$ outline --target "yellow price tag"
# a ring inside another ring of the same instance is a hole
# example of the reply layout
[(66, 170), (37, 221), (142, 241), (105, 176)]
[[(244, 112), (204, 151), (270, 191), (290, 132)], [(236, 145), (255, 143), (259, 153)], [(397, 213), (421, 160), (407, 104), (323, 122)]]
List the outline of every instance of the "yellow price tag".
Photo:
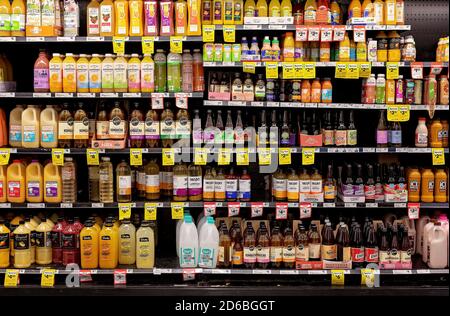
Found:
[(270, 165), (271, 163), (271, 149), (269, 148), (258, 148), (258, 155), (259, 165)]
[(282, 165), (290, 165), (291, 163), (291, 148), (279, 148), (279, 152), (278, 150), (279, 156), (279, 164)]
[(312, 79), (316, 78), (316, 68), (315, 63), (304, 63), (304, 71), (303, 78), (306, 79)]
[(387, 105), (387, 120), (392, 122), (397, 121), (398, 114), (398, 110), (399, 110), (397, 105)]
[(119, 206), (119, 220), (130, 219), (131, 217), (131, 203), (119, 203), (118, 208)]
[(184, 204), (181, 202), (173, 202), (172, 201), (171, 206), (172, 219), (177, 220), (183, 219), (184, 211)]
[(375, 277), (374, 270), (370, 269), (361, 269), (361, 285), (364, 285), (368, 287), (373, 287), (375, 282)]
[(243, 72), (255, 74), (255, 63), (253, 62), (243, 62)]
[(303, 63), (294, 63), (294, 79), (299, 79), (303, 78), (304, 74), (304, 67)]
[(53, 287), (55, 282), (55, 278), (56, 270), (52, 269), (43, 269), (41, 273), (41, 286), (44, 287)]
[(194, 153), (194, 161), (195, 165), (206, 165), (207, 162), (208, 152), (207, 148), (195, 148)]
[(313, 148), (302, 148), (302, 165), (310, 165), (314, 164), (315, 160), (315, 149)]
[(113, 52), (116, 54), (124, 54), (125, 52), (125, 37), (120, 37), (114, 36), (113, 39)]
[(17, 287), (17, 286), (19, 282), (19, 270), (15, 269), (7, 269), (5, 273), (4, 286), (5, 287)]
[(157, 218), (157, 203), (145, 203), (144, 208), (144, 220), (151, 221), (155, 221)]
[(170, 52), (175, 53), (181, 54), (182, 52), (182, 39), (183, 41), (182, 36), (171, 36), (170, 39)]
[(219, 149), (218, 158), (218, 165), (229, 165), (231, 161), (231, 150), (228, 148), (221, 148)]
[(362, 78), (369, 78), (371, 74), (371, 63), (369, 62), (360, 62), (359, 65), (359, 77)]
[(233, 25), (224, 25), (223, 28), (223, 33), (224, 41), (228, 43), (234, 43), (235, 41), (235, 26)]
[(131, 149), (130, 150), (130, 165), (133, 166), (140, 166), (143, 164), (142, 159), (142, 149), (140, 148), (133, 148)]
[(357, 63), (348, 63), (347, 68), (347, 78), (350, 79), (358, 79), (359, 77), (359, 68)]
[(344, 79), (348, 78), (347, 77), (347, 63), (343, 62), (338, 62), (336, 63), (335, 72), (335, 78)]
[(88, 165), (99, 165), (99, 153), (98, 149), (89, 148), (86, 150), (87, 164)]
[(237, 165), (249, 165), (249, 157), (248, 148), (237, 148), (236, 151), (236, 161)]
[(387, 62), (386, 65), (386, 79), (398, 79), (399, 77), (399, 63), (397, 62)]
[(332, 285), (336, 285), (343, 286), (345, 282), (345, 275), (343, 270), (331, 270), (331, 281)]
[(162, 162), (163, 166), (173, 166), (175, 163), (175, 156), (174, 149), (170, 148), (163, 148), (162, 151)]
[(202, 28), (202, 32), (203, 42), (209, 42), (214, 43), (215, 39), (215, 25), (203, 25)]
[(142, 50), (143, 54), (154, 54), (154, 37), (142, 37)]
[(266, 79), (278, 79), (278, 63), (276, 62), (267, 62), (265, 63), (266, 67)]
[[(432, 148), (432, 159), (433, 165), (445, 165), (445, 161), (444, 148)], [(435, 185), (437, 185), (436, 183)]]
[(1, 166), (6, 165), (8, 165), (10, 157), (10, 149), (8, 148), (3, 148), (5, 149), (0, 149), (0, 164)]
[(295, 74), (294, 63), (290, 62), (283, 62), (282, 65), (282, 78), (285, 79), (293, 79), (295, 78)]
[(64, 150), (62, 149), (52, 149), (52, 163), (57, 166), (63, 166), (64, 164)]
[(404, 104), (406, 105), (398, 105), (397, 117), (397, 121), (400, 122), (404, 122), (409, 121), (410, 117), (410, 105), (408, 104)]

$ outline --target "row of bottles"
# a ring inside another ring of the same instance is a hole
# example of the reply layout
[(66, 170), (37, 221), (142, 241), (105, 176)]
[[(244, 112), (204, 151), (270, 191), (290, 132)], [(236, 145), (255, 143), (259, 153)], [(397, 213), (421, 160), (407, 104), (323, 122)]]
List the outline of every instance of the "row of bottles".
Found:
[(444, 169), (438, 169), (424, 168), (420, 169), (417, 167), (410, 167), (407, 171), (408, 201), (413, 202), (429, 202), (427, 203), (437, 202), (444, 203), (448, 201), (448, 172)]
[(190, 49), (185, 49), (182, 54), (171, 53), (167, 54), (162, 49), (158, 49), (153, 57), (149, 54), (145, 54), (142, 59), (138, 54), (125, 55), (104, 54), (106, 55), (94, 54), (90, 55), (84, 54), (76, 55), (69, 53), (62, 55), (55, 52), (49, 62), (46, 52), (42, 50), (34, 65), (34, 92), (71, 93), (101, 93), (124, 92), (137, 93), (144, 92), (148, 93), (155, 92), (200, 92), (204, 90), (204, 86), (202, 56), (199, 49), (194, 49), (192, 55)]

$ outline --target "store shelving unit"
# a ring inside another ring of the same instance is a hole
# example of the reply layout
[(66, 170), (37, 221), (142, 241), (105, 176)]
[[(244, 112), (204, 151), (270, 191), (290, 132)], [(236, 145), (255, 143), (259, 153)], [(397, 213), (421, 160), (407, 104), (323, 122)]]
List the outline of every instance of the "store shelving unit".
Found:
[[(242, 67), (245, 62), (204, 62), (204, 67)], [(304, 62), (304, 63), (313, 65), (318, 68), (327, 67), (336, 67), (337, 62)], [(447, 68), (449, 63), (445, 62), (441, 63), (431, 62), (423, 62), (422, 66), (426, 68), (433, 67), (438, 67)], [(252, 64), (256, 67), (266, 67), (267, 63), (258, 61), (246, 61), (246, 63)], [(372, 62), (371, 65), (373, 67), (386, 67), (387, 63), (385, 62)], [(410, 62), (398, 62), (398, 67), (410, 68), (412, 63)], [(278, 66), (281, 67), (283, 66), (283, 62), (278, 62)]]

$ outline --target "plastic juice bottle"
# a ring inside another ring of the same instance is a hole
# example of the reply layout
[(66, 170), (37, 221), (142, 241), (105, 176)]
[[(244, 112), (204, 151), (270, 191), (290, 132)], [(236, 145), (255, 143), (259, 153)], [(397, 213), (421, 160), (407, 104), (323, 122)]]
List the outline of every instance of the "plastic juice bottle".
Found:
[(201, 2), (201, 6), (202, 16), (201, 21), (203, 25), (211, 25), (212, 23), (212, 13), (213, 15), (212, 1), (210, 0), (202, 0)]
[(98, 267), (98, 256), (99, 250), (98, 252), (99, 234), (100, 232), (99, 227), (95, 227), (93, 221), (86, 221), (85, 225), (80, 234), (80, 245), (81, 267), (84, 269), (94, 269)]
[(239, 25), (243, 24), (244, 9), (244, 5), (243, 0), (234, 0), (234, 4), (233, 15), (234, 23), (235, 25)]
[(141, 88), (141, 92), (146, 93), (150, 93), (155, 91), (155, 64), (150, 54), (145, 54), (140, 64), (141, 68), (140, 74), (141, 76), (140, 80)]
[(130, 21), (129, 30), (129, 35), (132, 36), (142, 36), (143, 34), (143, 1), (141, 0), (130, 0), (129, 3), (129, 17)]
[(139, 59), (139, 55), (137, 54), (132, 54), (130, 59), (128, 63), (128, 91), (134, 93), (140, 92), (141, 90), (141, 62)]
[(26, 172), (25, 167), (20, 160), (14, 160), (13, 163), (8, 166), (7, 171), (7, 186), (8, 184), (7, 193), (7, 198), (8, 202), (13, 203), (25, 203), (25, 182)]
[(137, 230), (136, 237), (136, 265), (138, 269), (153, 268), (154, 264), (155, 250), (155, 243), (154, 232), (150, 225), (150, 221), (143, 221), (140, 228)]
[(160, 13), (160, 35), (163, 36), (170, 36), (174, 34), (174, 28), (173, 7), (173, 2), (171, 1), (161, 1), (160, 3), (159, 1)]
[(175, 15), (175, 35), (186, 35), (187, 31), (187, 18), (188, 12), (187, 4), (185, 0), (178, 0), (174, 3)]
[(61, 177), (60, 168), (52, 163), (48, 163), (44, 168), (44, 185), (45, 191), (44, 198), (44, 202), (49, 203), (60, 203), (62, 199), (62, 181)]
[(384, 4), (383, 0), (375, 0), (373, 3), (373, 4), (375, 23), (379, 25), (383, 25), (384, 23)]
[(350, 40), (347, 34), (348, 33), (346, 33), (343, 41), (339, 42), (339, 61), (344, 62), (350, 61)]
[(299, 178), (294, 169), (291, 169), (289, 174), (287, 178), (287, 200), (290, 202), (295, 202), (299, 201)]
[(111, 36), (115, 35), (115, 11), (114, 4), (112, 0), (103, 0), (100, 5), (100, 36)]
[(63, 62), (63, 92), (68, 93), (73, 93), (77, 91), (77, 64), (73, 54), (71, 53), (67, 53), (65, 58)]
[(246, 0), (244, 4), (244, 17), (255, 17), (257, 12), (255, 0)]
[(5, 224), (5, 220), (4, 219), (0, 219), (0, 268), (8, 268), (10, 264), (10, 238), (11, 232)]
[(31, 251), (31, 233), (29, 229), (25, 225), (25, 221), (21, 220), (18, 227), (13, 231), (14, 239), (14, 267), (19, 269), (24, 268), (29, 268), (32, 262)]
[(0, 0), (0, 37), (5, 36), (11, 36), (11, 6), (9, 0)]
[(39, 106), (33, 105), (29, 105), (22, 113), (22, 147), (27, 148), (39, 148), (39, 134), (40, 128), (39, 119), (40, 113)]
[(36, 160), (33, 160), (26, 168), (26, 200), (31, 203), (41, 203), (43, 200), (43, 176), (44, 174), (42, 165)]
[(292, 32), (287, 32), (283, 43), (283, 61), (288, 62), (293, 62), (295, 59), (295, 44)]
[(34, 91), (37, 92), (49, 92), (49, 62), (47, 58), (46, 53), (44, 50), (40, 50), (39, 56), (38, 57), (35, 62), (34, 67)]
[(428, 168), (427, 168), (422, 171), (421, 178), (421, 202), (425, 202), (430, 203), (434, 202), (435, 179), (435, 178), (434, 174), (432, 170)]
[(99, 267), (102, 269), (113, 269), (117, 267), (118, 263), (118, 247), (119, 249), (118, 233), (114, 226), (113, 222), (110, 220), (105, 223), (100, 233), (99, 244)]
[(258, 0), (256, 4), (256, 17), (268, 17), (268, 8), (267, 1), (265, 0)]
[(52, 58), (49, 63), (49, 67), (50, 87), (50, 92), (55, 93), (59, 93), (63, 91), (63, 65), (63, 61), (60, 54), (56, 53), (54, 53)]
[(352, 0), (349, 6), (348, 11), (348, 19), (355, 18), (361, 18), (362, 15), (361, 14), (362, 10), (360, 0)]
[(223, 24), (229, 25), (230, 24), (234, 24), (234, 12), (233, 14), (234, 8), (234, 0), (223, 0)]
[(124, 219), (122, 223), (119, 228), (119, 256), (118, 260), (119, 264), (130, 265), (134, 264), (136, 260), (136, 229), (129, 219)]
[(87, 27), (87, 36), (99, 36), (100, 34), (100, 25), (101, 21), (100, 6), (99, 2), (96, 0), (91, 0), (87, 7), (87, 15), (86, 19)]
[(46, 218), (44, 217), (41, 222), (36, 228), (35, 238), (36, 240), (36, 255), (35, 260), (37, 264), (42, 265), (47, 265), (52, 263), (52, 245), (51, 236), (52, 226), (48, 223)]
[(269, 3), (269, 17), (280, 17), (281, 15), (281, 5), (279, 1), (280, 0), (271, 0)]
[(305, 4), (304, 15), (304, 24), (307, 25), (314, 25), (316, 22), (317, 5), (317, 1), (315, 0), (307, 0)]
[(129, 23), (129, 18), (128, 1), (126, 0), (115, 0), (114, 3), (115, 21), (115, 25), (114, 32), (116, 36), (128, 36), (129, 30), (128, 31)]
[(36, 238), (35, 229), (36, 227), (29, 217), (28, 216), (25, 220), (25, 224), (24, 225), (30, 232), (30, 246), (31, 262), (32, 264), (35, 263), (36, 245), (36, 241), (35, 236)]
[(281, 3), (281, 16), (284, 17), (289, 17), (293, 16), (292, 11), (292, 5), (291, 0), (282, 0)]
[(164, 54), (164, 50), (160, 49), (158, 49), (154, 57), (154, 87), (155, 85), (154, 91), (157, 92), (166, 92), (167, 82), (167, 68), (168, 70), (166, 55)]
[(440, 203), (446, 203), (448, 200), (448, 181), (447, 174), (444, 169), (437, 169), (435, 173), (435, 185), (434, 198), (435, 202)]
[(443, 129), (442, 124), (439, 119), (434, 119), (431, 124), (430, 129), (429, 138), (430, 136), (430, 146), (434, 148), (438, 148), (443, 147), (442, 131)]
[(311, 101), (311, 85), (309, 80), (302, 80), (301, 87), (301, 99), (303, 103), (310, 103)]
[(101, 92), (102, 80), (102, 71), (101, 73), (102, 62), (99, 54), (92, 54), (92, 57), (89, 62), (89, 92), (92, 93), (99, 93)]
[(117, 55), (117, 56), (114, 61), (114, 92), (127, 92), (128, 90), (127, 71), (128, 65), (124, 55)]
[(334, 25), (340, 25), (341, 23), (341, 12), (340, 7), (337, 1), (335, 0), (333, 0), (331, 3), (330, 7), (331, 17), (331, 24)]
[(387, 25), (395, 25), (396, 23), (397, 14), (396, 11), (396, 0), (385, 0), (384, 13), (384, 23)]
[(5, 166), (0, 166), (0, 203), (5, 203), (7, 200), (7, 167)]
[(322, 82), (321, 91), (321, 102), (324, 103), (331, 103), (332, 101), (332, 86), (331, 79), (329, 78), (324, 78)]
[(168, 92), (180, 92), (182, 91), (181, 86), (181, 72), (182, 56), (179, 54), (174, 53), (170, 53), (167, 57), (167, 82)]
[(395, 104), (395, 80), (391, 79), (387, 79), (389, 80), (386, 80), (386, 86), (385, 93), (386, 97), (385, 98), (386, 104)]
[(101, 83), (102, 87), (101, 91), (104, 92), (109, 93), (114, 91), (114, 62), (113, 55), (111, 54), (105, 54), (105, 57), (102, 62), (101, 67)]
[(374, 17), (374, 6), (372, 2), (372, 0), (364, 0), (361, 7), (361, 17)]
[(321, 101), (321, 85), (320, 80), (321, 79), (317, 78), (313, 80), (311, 87), (311, 102), (314, 103), (320, 103)]
[(26, 10), (25, 1), (23, 0), (13, 0), (12, 4), (11, 5), (11, 36), (25, 36), (25, 28)]
[(408, 175), (408, 201), (411, 202), (419, 202), (420, 200), (421, 177), (421, 175), (418, 168), (413, 168), (409, 170)]
[(9, 145), (12, 147), (21, 147), (22, 145), (22, 114), (24, 110), (24, 106), (22, 105), (16, 105), (16, 107), (12, 110), (11, 110), (9, 118)]
[(213, 0), (213, 24), (219, 24), (217, 25), (224, 24), (224, 9), (223, 4), (224, 6), (223, 0)]
[(356, 45), (356, 61), (360, 62), (367, 61), (367, 47), (366, 42), (358, 42)]
[(76, 83), (77, 81), (77, 92), (84, 93), (89, 92), (89, 62), (86, 54), (80, 54), (80, 56), (78, 60), (77, 59), (76, 70), (77, 78)]

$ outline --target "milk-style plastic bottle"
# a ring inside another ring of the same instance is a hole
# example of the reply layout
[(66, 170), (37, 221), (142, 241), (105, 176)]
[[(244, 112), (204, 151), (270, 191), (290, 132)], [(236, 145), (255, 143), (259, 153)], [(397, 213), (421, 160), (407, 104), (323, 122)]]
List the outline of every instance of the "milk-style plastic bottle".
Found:
[(43, 200), (43, 168), (41, 164), (37, 160), (33, 160), (26, 168), (26, 198), (27, 202), (34, 203), (41, 203)]
[(424, 263), (428, 262), (429, 254), (429, 237), (431, 232), (434, 227), (434, 222), (435, 224), (436, 220), (431, 220), (430, 222), (425, 225), (423, 235), (422, 255), (422, 259)]
[(44, 202), (49, 203), (61, 203), (62, 197), (62, 180), (61, 176), (60, 167), (55, 165), (50, 162), (44, 168), (44, 186), (45, 190), (44, 197)]
[(22, 113), (22, 147), (27, 148), (39, 148), (40, 143), (39, 139), (40, 131), (40, 111), (39, 106), (35, 105), (29, 105)]
[[(177, 255), (179, 258), (179, 242), (180, 232), (180, 228), (184, 221), (184, 216), (183, 219), (177, 221), (176, 230), (176, 249)], [(189, 212), (185, 212), (183, 216), (190, 215)]]
[(58, 137), (57, 133), (58, 129), (58, 112), (54, 109), (53, 105), (47, 105), (45, 109), (40, 113), (40, 119), (41, 137), (40, 141), (41, 147), (46, 148), (56, 148), (58, 144)]
[(9, 143), (11, 147), (22, 147), (22, 113), (24, 110), (24, 106), (22, 105), (16, 105), (16, 107), (10, 112), (9, 121)]
[(423, 240), (424, 228), (426, 224), (430, 221), (430, 217), (426, 215), (425, 216), (421, 216), (417, 221), (416, 230), (417, 236), (416, 253), (421, 254), (422, 254), (423, 244)]
[(207, 215), (206, 221), (202, 226), (200, 230), (199, 237), (199, 267), (206, 268), (215, 268), (217, 264), (217, 258), (219, 242), (219, 233), (216, 226), (213, 218)]
[(198, 250), (199, 245), (198, 240), (198, 234), (197, 229), (190, 215), (186, 215), (183, 222), (180, 227), (179, 246), (179, 257), (180, 267), (185, 268), (193, 268), (197, 266), (198, 254)]
[(24, 164), (19, 160), (14, 160), (12, 164), (8, 166), (7, 171), (7, 198), (8, 202), (13, 203), (25, 203), (25, 182), (26, 172)]
[(435, 222), (433, 227), (429, 230), (428, 241), (429, 245), (428, 246), (429, 253), (427, 263), (430, 268), (437, 269), (442, 269), (446, 267), (448, 259), (447, 235), (440, 222)]

